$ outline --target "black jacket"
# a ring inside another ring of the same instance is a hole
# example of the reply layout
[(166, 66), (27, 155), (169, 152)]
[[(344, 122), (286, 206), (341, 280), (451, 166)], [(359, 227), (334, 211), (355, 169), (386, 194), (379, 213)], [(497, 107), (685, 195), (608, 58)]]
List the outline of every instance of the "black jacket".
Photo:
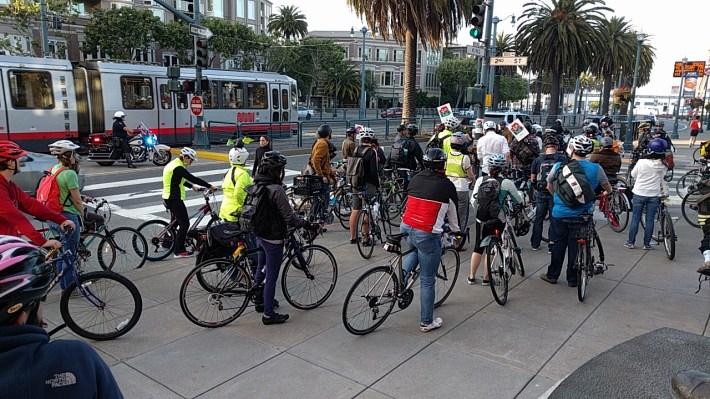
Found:
[(378, 171), (377, 155), (375, 150), (372, 147), (360, 145), (362, 146), (357, 147), (355, 151), (355, 155), (362, 157), (364, 166), (364, 183), (369, 183), (373, 185), (378, 188), (380, 187)]
[(255, 152), (255, 156), (252, 173), (252, 176), (256, 176), (258, 171), (258, 167), (263, 156), (266, 152), (272, 151), (272, 150), (269, 144), (267, 147), (258, 147)]
[(128, 134), (127, 133), (124, 129), (126, 126), (124, 122), (120, 119), (115, 119), (112, 128), (112, 136), (118, 138), (123, 139), (127, 138)]
[[(269, 176), (258, 173), (254, 179), (254, 183), (258, 185), (265, 185), (268, 196), (268, 220), (264, 221), (269, 227), (268, 233), (260, 235), (260, 238), (268, 240), (284, 240), (287, 236), (287, 226), (303, 227), (307, 224), (306, 220), (300, 217), (291, 207), (282, 185)], [(257, 222), (262, 223), (262, 220)]]

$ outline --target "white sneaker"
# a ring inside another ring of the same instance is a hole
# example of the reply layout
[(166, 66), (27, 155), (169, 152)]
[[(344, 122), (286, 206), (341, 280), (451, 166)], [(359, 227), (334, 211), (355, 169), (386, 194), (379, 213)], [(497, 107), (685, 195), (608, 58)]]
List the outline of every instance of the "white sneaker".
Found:
[(432, 323), (428, 324), (420, 324), (420, 331), (423, 332), (428, 332), (432, 330), (437, 329), (441, 327), (444, 321), (440, 318), (438, 317), (434, 319)]
[(181, 258), (187, 258), (192, 257), (197, 255), (193, 252), (188, 251), (184, 251), (184, 252), (174, 254), (174, 258), (176, 259)]

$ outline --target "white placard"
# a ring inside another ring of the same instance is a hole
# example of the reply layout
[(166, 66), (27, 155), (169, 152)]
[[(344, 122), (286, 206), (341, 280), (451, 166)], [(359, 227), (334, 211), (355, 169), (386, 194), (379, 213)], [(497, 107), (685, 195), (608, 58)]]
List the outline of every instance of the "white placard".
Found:
[(521, 141), (530, 134), (525, 127), (522, 122), (518, 119), (517, 119), (510, 125), (510, 129), (514, 136), (517, 141)]

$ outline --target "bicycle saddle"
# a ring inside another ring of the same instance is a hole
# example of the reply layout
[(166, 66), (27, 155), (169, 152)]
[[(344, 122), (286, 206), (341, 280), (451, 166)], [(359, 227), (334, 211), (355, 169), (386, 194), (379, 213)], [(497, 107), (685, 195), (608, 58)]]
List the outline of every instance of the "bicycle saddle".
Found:
[(386, 239), (393, 242), (398, 243), (404, 238), (408, 236), (408, 233), (400, 233), (398, 234), (390, 234), (386, 235)]

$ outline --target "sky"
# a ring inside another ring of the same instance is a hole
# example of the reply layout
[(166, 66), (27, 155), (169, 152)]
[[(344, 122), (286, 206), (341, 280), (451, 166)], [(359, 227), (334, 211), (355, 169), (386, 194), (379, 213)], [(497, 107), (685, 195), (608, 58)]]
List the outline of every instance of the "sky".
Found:
[[(650, 35), (648, 40), (655, 49), (656, 57), (650, 83), (638, 89), (638, 95), (669, 95), (673, 85), (680, 86), (680, 78), (672, 78), (674, 62), (686, 57), (691, 61), (707, 61), (710, 48), (710, 41), (704, 30), (708, 26), (702, 16), (705, 1), (677, 0), (673, 2), (657, 0), (606, 0), (606, 5), (615, 11), (607, 14), (607, 18), (614, 16), (623, 16), (636, 28), (646, 34)], [(350, 10), (345, 0), (271, 0), (273, 4), (273, 12), (277, 13), (278, 5), (296, 5), (306, 17), (310, 31), (323, 30), (349, 30), (354, 26), (356, 30), (366, 24)], [(522, 13), (523, 5), (532, 0), (494, 0), (494, 15), (502, 19), (512, 14), (518, 16)], [(508, 19), (498, 24), (498, 33), (515, 34), (515, 28)], [(458, 35), (458, 44), (471, 44), (473, 40), (468, 33), (469, 27), (465, 27)]]

